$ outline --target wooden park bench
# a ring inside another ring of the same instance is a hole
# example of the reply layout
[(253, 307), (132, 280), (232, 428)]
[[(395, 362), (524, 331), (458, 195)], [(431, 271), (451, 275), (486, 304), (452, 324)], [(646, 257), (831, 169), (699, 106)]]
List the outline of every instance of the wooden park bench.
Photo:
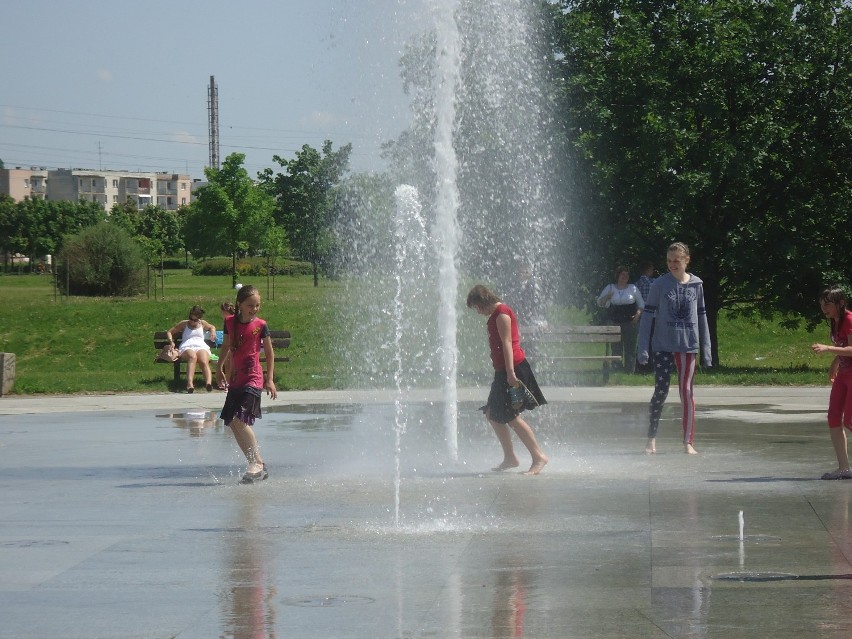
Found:
[(603, 383), (608, 383), (611, 365), (622, 361), (621, 355), (612, 355), (612, 345), (621, 341), (620, 326), (574, 325), (549, 325), (540, 327), (521, 327), (521, 346), (525, 350), (537, 376), (543, 384), (566, 378), (569, 372), (598, 370), (588, 364), (602, 364)]
[[(288, 330), (270, 330), (270, 334), (275, 355), (274, 362), (285, 362), (289, 361), (289, 357), (279, 354), (285, 349), (289, 348), (291, 335)], [(153, 342), (155, 352), (159, 352), (169, 341), (166, 331), (159, 331), (154, 333)], [(182, 366), (187, 363), (180, 359), (172, 364), (174, 368), (174, 381), (179, 384), (182, 374)], [(218, 355), (215, 343), (209, 340), (205, 340), (213, 353)], [(181, 338), (180, 336), (173, 337), (176, 348), (180, 346)], [(260, 356), (261, 362), (265, 362), (265, 355), (263, 349), (261, 349)], [(215, 379), (215, 370), (216, 362), (211, 362)], [(201, 371), (200, 366), (196, 366), (196, 375)], [(157, 361), (157, 363), (169, 364), (170, 362)]]

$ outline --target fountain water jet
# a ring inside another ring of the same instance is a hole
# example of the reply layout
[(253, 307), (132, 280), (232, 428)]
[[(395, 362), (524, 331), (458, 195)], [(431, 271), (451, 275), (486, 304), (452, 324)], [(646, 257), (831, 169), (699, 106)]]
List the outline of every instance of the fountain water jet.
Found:
[(395, 525), (400, 526), (400, 495), (401, 473), (400, 465), (402, 438), (407, 426), (405, 415), (404, 394), (408, 387), (405, 380), (405, 359), (406, 353), (403, 342), (404, 334), (405, 308), (410, 301), (407, 297), (411, 290), (416, 290), (415, 281), (423, 276), (419, 267), (424, 261), (423, 253), (427, 244), (425, 223), (421, 215), (421, 207), (416, 189), (407, 185), (401, 185), (395, 191), (396, 206), (395, 227), (395, 251), (396, 267), (395, 272), (396, 286), (394, 300), (394, 359), (395, 363), (394, 380), (396, 389), (394, 430), (395, 436), (395, 464), (394, 481), (395, 503)]
[[(449, 461), (459, 461), (457, 383), (484, 385), (490, 376), (481, 321), (475, 315), (458, 313), (460, 287), (485, 282), (511, 303), (509, 291), (522, 261), (547, 276), (545, 296), (553, 300), (565, 275), (564, 220), (567, 213), (564, 179), (568, 172), (556, 149), (554, 127), (558, 121), (554, 83), (547, 76), (547, 38), (543, 37), (544, 13), (527, 0), (429, 0), (432, 29), (405, 42), (401, 64), (412, 113), (410, 129), (387, 145), (388, 173), (377, 176), (357, 176), (348, 187), (340, 234), (351, 250), (343, 257), (347, 270), (348, 310), (354, 349), (346, 361), (356, 385), (440, 388), (444, 441)], [(391, 193), (400, 183), (415, 187), (429, 237), (419, 266), (422, 276), (407, 296), (410, 303), (399, 306), (390, 297), (398, 267), (392, 256), (397, 239)], [(387, 356), (393, 347), (395, 367)]]
[(441, 368), (444, 392), (444, 425), (449, 457), (454, 461), (458, 459), (457, 410), (457, 376), (458, 354), (456, 328), (456, 299), (458, 287), (457, 255), (459, 243), (459, 229), (457, 217), (459, 205), (459, 194), (456, 182), (458, 164), (453, 142), (456, 115), (455, 102), (460, 63), (459, 34), (455, 20), (456, 0), (444, 0), (436, 6), (437, 43), (435, 165), (437, 180), (437, 196), (435, 230), (439, 263), (439, 333), (441, 337)]

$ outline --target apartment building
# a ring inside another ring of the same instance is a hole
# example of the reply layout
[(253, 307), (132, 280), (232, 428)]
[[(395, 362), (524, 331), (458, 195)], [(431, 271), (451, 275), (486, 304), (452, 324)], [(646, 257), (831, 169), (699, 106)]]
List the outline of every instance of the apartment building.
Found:
[(0, 169), (0, 193), (6, 193), (18, 201), (26, 197), (41, 197), (48, 200), (78, 200), (98, 202), (108, 211), (115, 204), (122, 204), (133, 201), (140, 210), (149, 205), (157, 205), (166, 210), (174, 210), (191, 203), (191, 179), (188, 175), (164, 172), (142, 172), (104, 171), (84, 169), (28, 170), (18, 167), (14, 169)]
[(48, 170), (44, 167), (31, 167), (26, 169), (19, 167), (12, 169), (0, 169), (0, 194), (10, 195), (15, 201), (20, 201), (27, 197), (45, 199)]

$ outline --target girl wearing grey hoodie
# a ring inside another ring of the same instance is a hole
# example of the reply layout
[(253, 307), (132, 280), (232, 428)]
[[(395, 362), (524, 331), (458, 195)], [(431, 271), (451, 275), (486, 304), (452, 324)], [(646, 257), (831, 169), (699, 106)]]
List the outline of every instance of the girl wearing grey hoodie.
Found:
[(637, 360), (641, 365), (649, 362), (649, 351), (653, 352), (655, 387), (649, 406), (650, 420), (646, 453), (656, 453), (655, 441), (663, 406), (668, 395), (672, 370), (677, 368), (682, 409), (683, 439), (684, 453), (697, 454), (693, 445), (695, 430), (695, 409), (693, 389), (699, 349), (705, 366), (711, 366), (711, 346), (705, 306), (702, 279), (686, 271), (690, 258), (689, 248), (681, 242), (675, 242), (668, 247), (667, 254), (668, 273), (656, 279), (652, 284), (640, 322)]

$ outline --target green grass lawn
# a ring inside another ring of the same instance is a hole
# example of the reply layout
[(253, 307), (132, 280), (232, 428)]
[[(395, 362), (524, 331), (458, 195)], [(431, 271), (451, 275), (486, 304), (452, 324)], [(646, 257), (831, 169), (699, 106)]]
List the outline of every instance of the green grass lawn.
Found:
[[(164, 292), (127, 299), (61, 297), (54, 291), (52, 278), (44, 275), (0, 275), (0, 351), (16, 354), (17, 377), (13, 392), (20, 394), (46, 394), (181, 390), (173, 385), (171, 365), (154, 364), (153, 332), (166, 329), (184, 318), (191, 305), (199, 304), (207, 310), (206, 320), (220, 327), (219, 304), (234, 299), (230, 277), (194, 276), (187, 270), (166, 271)], [(287, 353), (291, 361), (276, 366), (276, 382), (281, 390), (343, 387), (357, 362), (343, 360), (341, 343), (351, 330), (339, 320), (334, 306), (341, 300), (342, 283), (323, 279), (315, 289), (309, 276), (277, 277), (274, 282), (253, 281), (263, 296), (261, 315), (274, 329), (289, 329), (294, 336)], [(806, 329), (788, 330), (771, 321), (719, 318), (720, 368), (702, 370), (696, 378), (696, 384), (777, 385), (826, 385), (829, 357), (812, 355), (809, 344), (827, 339), (825, 326), (810, 334)], [(479, 317), (460, 309), (460, 370), (490, 378), (484, 331)], [(650, 376), (613, 373), (610, 384), (651, 385)], [(562, 320), (586, 322), (582, 313), (565, 311)], [(591, 370), (587, 379), (600, 381)]]
[[(0, 351), (16, 353), (16, 376), (15, 393), (86, 393), (173, 390), (171, 365), (154, 364), (153, 332), (165, 330), (186, 317), (190, 307), (197, 303), (207, 310), (205, 318), (221, 329), (220, 303), (234, 300), (230, 277), (194, 276), (187, 270), (166, 271), (164, 296), (118, 299), (56, 296), (50, 276), (26, 275), (3, 275), (0, 281)], [(274, 329), (289, 329), (294, 336), (287, 354), (292, 361), (276, 366), (276, 381), (280, 389), (314, 389), (332, 386), (331, 342), (334, 338), (329, 308), (325, 301), (341, 285), (324, 280), (314, 289), (310, 277), (276, 277), (274, 283), (263, 280), (255, 282), (263, 298), (261, 315)]]

